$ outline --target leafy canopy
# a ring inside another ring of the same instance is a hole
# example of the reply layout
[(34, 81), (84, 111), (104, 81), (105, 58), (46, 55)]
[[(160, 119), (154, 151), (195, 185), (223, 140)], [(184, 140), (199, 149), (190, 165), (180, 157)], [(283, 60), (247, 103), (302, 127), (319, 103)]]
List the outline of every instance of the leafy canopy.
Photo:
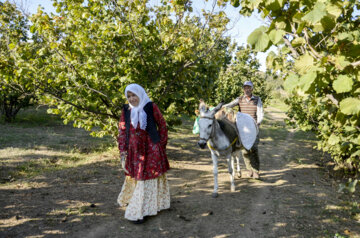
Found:
[(360, 172), (360, 69), (360, 18), (359, 14), (360, 2), (353, 0), (318, 0), (314, 1), (302, 0), (245, 0), (241, 1), (230, 1), (235, 6), (240, 6), (240, 14), (247, 16), (258, 10), (269, 25), (257, 29), (249, 36), (248, 42), (255, 51), (266, 51), (270, 46), (274, 45), (278, 47), (278, 53), (270, 53), (267, 59), (267, 67), (275, 72), (280, 72), (285, 81), (284, 87), (290, 95), (287, 102), (290, 106), (288, 114), (292, 120), (301, 128), (315, 131), (319, 139), (318, 148), (330, 153), (338, 164), (346, 165), (351, 170)]
[(117, 123), (125, 100), (123, 92), (126, 86), (131, 83), (138, 83), (146, 89), (150, 97), (162, 110), (169, 124), (178, 123), (181, 114), (193, 112), (196, 100), (206, 95), (210, 95), (221, 68), (229, 58), (228, 48), (230, 40), (224, 36), (228, 19), (224, 11), (204, 11), (202, 18), (193, 15), (190, 1), (163, 1), (157, 6), (151, 6), (148, 1), (83, 0), (55, 0), (54, 5), (58, 14), (48, 14), (39, 9), (37, 13), (31, 17), (33, 24), (30, 29), (32, 33), (38, 34), (43, 44), (32, 67), (37, 73), (36, 81), (45, 96), (46, 103), (52, 106), (51, 113), (60, 113), (65, 122), (73, 121), (76, 126), (84, 128), (97, 136), (108, 134), (117, 135)]
[(214, 103), (223, 102), (227, 103), (233, 100), (243, 94), (243, 82), (250, 80), (254, 85), (253, 94), (259, 96), (265, 105), (271, 97), (271, 91), (272, 87), (267, 79), (269, 78), (267, 74), (263, 72), (259, 71), (260, 64), (256, 58), (256, 52), (254, 52), (249, 48), (242, 47), (238, 47), (235, 56), (230, 65), (222, 70), (219, 77), (216, 81), (215, 85), (216, 85), (212, 99), (213, 99)]
[(0, 111), (4, 116), (6, 122), (11, 122), (15, 119), (16, 115), (20, 109), (31, 105), (36, 98), (35, 93), (36, 86), (33, 82), (34, 75), (31, 70), (30, 64), (35, 54), (36, 43), (34, 42), (35, 36), (32, 42), (28, 42), (29, 38), (28, 35), (29, 23), (25, 16), (18, 10), (17, 10), (15, 5), (7, 1), (3, 2), (0, 2)]

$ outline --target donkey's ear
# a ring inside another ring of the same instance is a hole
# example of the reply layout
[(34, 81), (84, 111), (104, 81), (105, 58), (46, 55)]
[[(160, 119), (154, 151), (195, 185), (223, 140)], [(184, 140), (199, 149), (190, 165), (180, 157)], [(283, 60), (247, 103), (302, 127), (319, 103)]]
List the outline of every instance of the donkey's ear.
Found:
[(206, 103), (205, 105), (204, 101), (200, 100), (199, 109), (200, 113), (203, 112), (207, 111), (206, 110)]
[(224, 103), (223, 104), (222, 102), (218, 104), (214, 109), (215, 113), (216, 112), (220, 110)]

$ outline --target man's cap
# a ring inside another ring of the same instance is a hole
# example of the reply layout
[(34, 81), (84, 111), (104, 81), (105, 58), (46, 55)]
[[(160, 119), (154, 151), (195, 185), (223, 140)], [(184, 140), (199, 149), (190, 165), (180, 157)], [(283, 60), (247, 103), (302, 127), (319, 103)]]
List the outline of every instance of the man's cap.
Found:
[(245, 81), (243, 85), (243, 87), (246, 86), (251, 86), (249, 87), (253, 88), (253, 83), (250, 81)]

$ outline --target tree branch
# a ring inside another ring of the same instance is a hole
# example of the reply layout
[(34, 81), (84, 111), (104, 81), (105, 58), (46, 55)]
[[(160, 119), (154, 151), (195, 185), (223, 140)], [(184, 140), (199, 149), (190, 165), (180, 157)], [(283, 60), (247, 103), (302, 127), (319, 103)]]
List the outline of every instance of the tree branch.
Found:
[[(300, 38), (300, 36), (296, 33), (297, 31), (295, 27), (294, 23), (291, 23), (290, 25), (292, 29), (293, 33), (292, 35), (297, 38)], [(305, 50), (303, 46), (301, 45), (300, 47), (302, 55), (303, 54), (305, 53)]]
[[(179, 16), (173, 28), (173, 32), (175, 33), (175, 31), (179, 24), (180, 27), (181, 22), (182, 18), (183, 20), (184, 12), (182, 12)], [(167, 48), (164, 49), (163, 56), (167, 55), (168, 52), (173, 43), (176, 38), (177, 37), (173, 37), (171, 40), (171, 41)], [(161, 25), (160, 23), (159, 25)], [(160, 27), (159, 28), (160, 30)]]
[(51, 95), (57, 99), (61, 101), (83, 111), (84, 111), (98, 115), (108, 116), (109, 117), (113, 118), (117, 120), (119, 119), (119, 115), (110, 114), (88, 108), (86, 108), (82, 106), (77, 105), (67, 100), (66, 100), (52, 92), (52, 91), (44, 89), (44, 92)]
[(208, 50), (202, 55), (201, 55), (194, 60), (195, 61), (185, 63), (181, 65), (177, 71), (176, 71), (175, 75), (176, 75), (174, 78), (160, 94), (163, 95), (167, 93), (167, 92), (170, 88), (176, 81), (177, 76), (185, 69), (193, 65), (199, 61), (201, 59), (207, 56), (217, 44), (219, 41), (221, 37), (221, 35)]
[(335, 97), (331, 94), (327, 94), (326, 97), (330, 100), (338, 107), (338, 100), (334, 98)]
[(322, 39), (315, 47), (316, 48), (325, 40), (333, 33), (337, 30), (337, 28), (340, 24), (341, 23), (337, 23), (333, 29), (331, 30), (330, 34)]
[(131, 21), (126, 18), (127, 17), (122, 16), (121, 12), (119, 12), (118, 7), (119, 9), (119, 5), (118, 5), (116, 0), (113, 0), (112, 3), (113, 3), (115, 7), (115, 11), (123, 21), (128, 23), (131, 33), (133, 40), (137, 48), (139, 49), (140, 53), (140, 57), (143, 64), (148, 70), (150, 75), (150, 80), (153, 81), (154, 79), (154, 78), (153, 74), (148, 65), (146, 60), (144, 58), (144, 54), (142, 45), (139, 42), (136, 38), (135, 33), (132, 26)]
[[(87, 80), (83, 77), (82, 77), (73, 64), (67, 62), (67, 61), (64, 55), (55, 48), (55, 52), (62, 58), (62, 61), (66, 67), (67, 67), (74, 71), (78, 77), (84, 81), (84, 83), (88, 89), (98, 94), (103, 96), (103, 97), (107, 98), (107, 99), (110, 103), (112, 107), (117, 108), (114, 104), (113, 105), (109, 96), (108, 96), (104, 93), (100, 91), (90, 87), (87, 82)], [(47, 42), (49, 42), (43, 38), (42, 39)], [(109, 104), (105, 104), (108, 105), (110, 108), (110, 105)], [(103, 100), (101, 97), (100, 98)]]
[[(303, 31), (304, 33), (306, 42), (311, 52), (313, 57), (318, 60), (322, 58), (322, 57), (311, 45), (309, 41), (309, 37), (307, 32), (305, 28)], [(349, 64), (354, 67), (354, 68), (360, 65), (360, 61), (357, 61)], [(334, 65), (337, 63), (334, 62), (329, 60), (330, 63)]]
[(360, 61), (357, 61), (350, 64), (354, 67), (356, 67), (360, 65)]
[(322, 58), (320, 54), (319, 56), (319, 53), (315, 51), (315, 50), (311, 45), (309, 41), (309, 37), (306, 29), (303, 30), (305, 38), (307, 44), (314, 56), (312, 56), (318, 60), (321, 58)]
[(292, 55), (295, 59), (299, 57), (299, 56), (298, 52), (294, 49), (290, 42), (286, 37), (285, 35), (283, 38), (286, 45), (288, 46), (292, 53)]

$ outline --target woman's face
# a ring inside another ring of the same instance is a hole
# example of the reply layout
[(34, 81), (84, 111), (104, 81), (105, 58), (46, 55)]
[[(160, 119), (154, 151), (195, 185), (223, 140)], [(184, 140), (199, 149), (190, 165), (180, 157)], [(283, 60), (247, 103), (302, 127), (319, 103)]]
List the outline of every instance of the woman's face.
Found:
[(139, 105), (139, 101), (140, 101), (138, 96), (135, 94), (129, 91), (127, 93), (127, 98), (129, 102), (132, 106), (137, 107)]

